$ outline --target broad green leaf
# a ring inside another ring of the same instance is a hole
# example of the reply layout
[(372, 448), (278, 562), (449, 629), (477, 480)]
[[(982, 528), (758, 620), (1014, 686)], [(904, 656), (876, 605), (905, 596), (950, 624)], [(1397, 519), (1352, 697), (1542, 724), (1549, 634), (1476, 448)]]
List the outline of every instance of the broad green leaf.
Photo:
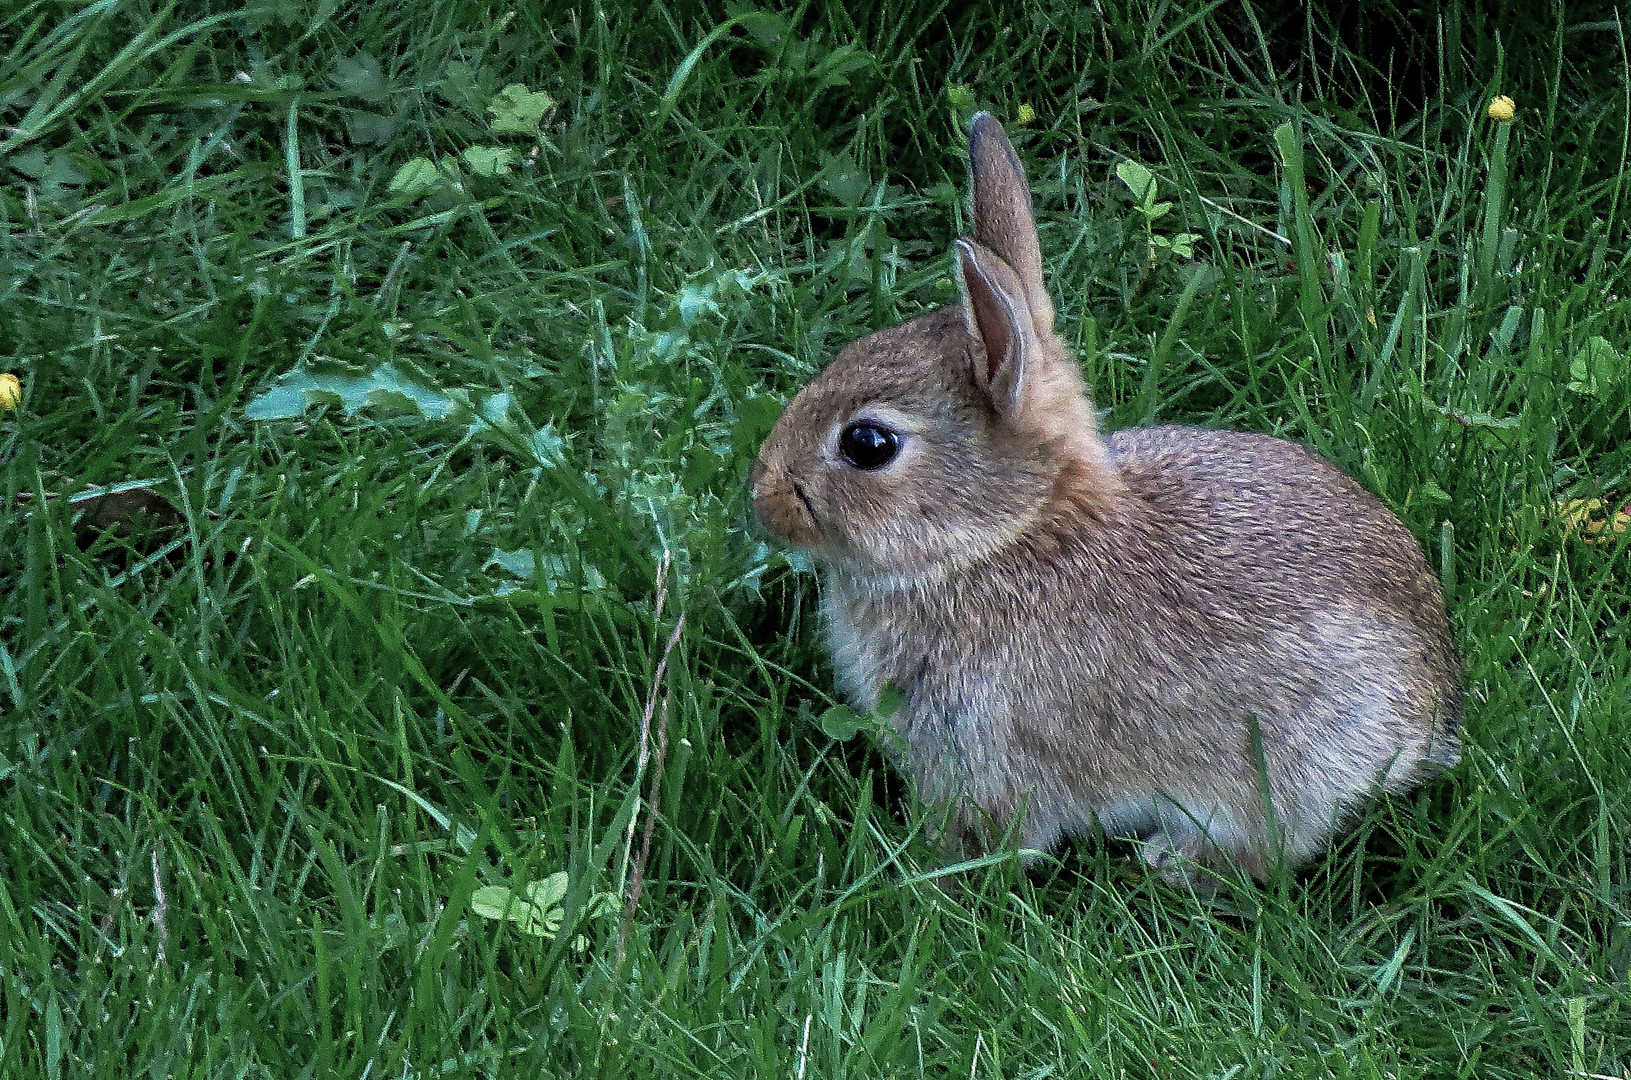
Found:
[(388, 185), (389, 192), (415, 198), (422, 196), (442, 185), (443, 179), (436, 166), (430, 159), (423, 157), (415, 157), (402, 165), (393, 176)]
[(554, 429), (552, 424), (547, 423), (532, 434), (531, 441), (534, 456), (539, 463), (548, 466), (558, 464), (563, 458), (565, 442)]
[(615, 911), (620, 907), (618, 898), (614, 893), (602, 892), (593, 895), (583, 909), (585, 917), (592, 918)]
[(554, 99), (544, 91), (531, 92), (523, 84), (510, 84), (496, 94), (487, 107), (487, 111), (491, 114), (490, 128), (494, 133), (532, 135), (538, 134), (540, 121), (555, 105)]
[(349, 417), (365, 407), (371, 406), (434, 420), (447, 418), (457, 411), (457, 404), (447, 394), (387, 362), (371, 372), (330, 362), (319, 362), (294, 370), (275, 380), (272, 386), (245, 405), (247, 419), (264, 421), (296, 418), (314, 404), (336, 404)]
[(1605, 396), (1625, 377), (1626, 359), (1611, 342), (1600, 336), (1593, 336), (1571, 357), (1569, 390), (1592, 396)]
[(330, 76), (331, 80), (335, 86), (346, 93), (372, 103), (384, 101), (388, 96), (388, 90), (378, 59), (366, 52), (358, 52), (336, 62)]
[(461, 61), (452, 61), (447, 66), (444, 77), (438, 85), (439, 91), (450, 101), (474, 110), (479, 110), (481, 99), (486, 96), (484, 86), (488, 84), (483, 72), (471, 64)]
[(483, 570), (496, 566), (517, 578), (533, 582), (541, 571), (545, 580), (540, 583), (549, 595), (563, 588), (597, 592), (607, 587), (604, 575), (592, 565), (568, 559), (559, 554), (536, 551), (527, 547), (515, 550), (495, 549), (482, 566)]
[(1115, 174), (1130, 190), (1136, 202), (1142, 207), (1150, 206), (1153, 202), (1154, 188), (1154, 178), (1150, 171), (1140, 163), (1131, 159), (1124, 159), (1115, 166)]
[(890, 719), (907, 701), (905, 693), (893, 684), (889, 684), (884, 687), (879, 694), (878, 699), (873, 711), (874, 715), (881, 719)]
[(1422, 498), (1435, 503), (1444, 503), (1452, 500), (1452, 496), (1439, 485), (1431, 479), (1426, 479), (1421, 485), (1419, 492)]
[(789, 24), (783, 16), (770, 12), (752, 11), (743, 13), (740, 17), (740, 25), (754, 38), (763, 45), (772, 46), (779, 44), (789, 32)]
[(825, 710), (819, 719), (819, 724), (822, 730), (828, 737), (838, 741), (847, 741), (868, 726), (866, 718), (858, 714), (847, 706), (840, 704)]
[(683, 324), (688, 327), (694, 323), (698, 316), (706, 312), (718, 313), (720, 309), (713, 295), (712, 286), (687, 283), (682, 287), (677, 306)]
[(896, 713), (906, 702), (905, 694), (893, 685), (886, 685), (882, 690), (871, 713), (867, 715), (859, 714), (847, 706), (840, 704), (826, 710), (819, 719), (819, 724), (825, 734), (838, 741), (846, 741), (862, 730), (866, 730), (881, 734), (889, 730), (884, 722)]
[(477, 145), (466, 148), (461, 155), (465, 163), (476, 176), (491, 177), (505, 175), (509, 172), (510, 166), (517, 155), (512, 148)]
[(274, 381), (272, 386), (245, 405), (245, 418), (257, 421), (286, 420), (300, 416), (309, 405), (304, 391), (311, 381), (303, 372), (291, 372)]
[(478, 438), (492, 436), (495, 432), (514, 428), (509, 414), (514, 401), (509, 393), (501, 391), (486, 396), (474, 409), (466, 426), (467, 436)]
[(518, 930), (533, 936), (551, 937), (558, 932), (563, 912), (558, 908), (549, 910), (515, 895), (511, 889), (501, 886), (487, 886), (478, 889), (472, 894), (470, 906), (475, 913), (489, 919), (505, 919), (514, 924)]
[(476, 889), (472, 894), (470, 902), (471, 909), (484, 918), (493, 919), (504, 919), (515, 903), (525, 903), (525, 901), (517, 901), (509, 888), (501, 886), (487, 886)]
[(818, 179), (819, 185), (837, 200), (847, 206), (856, 206), (872, 188), (871, 180), (848, 152), (837, 155), (822, 153), (822, 171)]
[(527, 899), (541, 910), (547, 910), (559, 904), (564, 898), (568, 890), (569, 876), (565, 871), (559, 871), (542, 880), (531, 882), (526, 887)]
[(385, 363), (372, 372), (373, 386), (370, 390), (369, 404), (374, 403), (373, 394), (395, 394), (410, 403), (413, 410), (427, 419), (437, 420), (446, 418), (456, 411), (455, 403), (443, 392), (429, 383), (411, 375), (391, 363)]

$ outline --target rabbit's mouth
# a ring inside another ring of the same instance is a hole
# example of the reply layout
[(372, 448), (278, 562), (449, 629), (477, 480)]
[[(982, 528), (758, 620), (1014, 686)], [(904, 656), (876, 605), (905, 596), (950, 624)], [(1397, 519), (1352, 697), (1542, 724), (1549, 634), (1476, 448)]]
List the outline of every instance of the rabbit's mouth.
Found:
[(820, 522), (813, 503), (803, 485), (783, 470), (773, 468), (763, 471), (755, 485), (753, 504), (756, 517), (764, 528), (795, 547), (807, 548), (816, 545), (823, 538)]
[(796, 480), (792, 480), (791, 485), (796, 496), (809, 516), (813, 524), (816, 520), (817, 516), (813, 506), (805, 492), (803, 486)]

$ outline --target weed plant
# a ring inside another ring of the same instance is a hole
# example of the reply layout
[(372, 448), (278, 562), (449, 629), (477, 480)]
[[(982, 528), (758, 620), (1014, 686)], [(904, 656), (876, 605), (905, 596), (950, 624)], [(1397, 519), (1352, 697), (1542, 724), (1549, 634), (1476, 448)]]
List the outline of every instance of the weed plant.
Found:
[[(0, 20), (0, 365), (22, 378), (23, 402), (0, 419), (0, 1075), (11, 1077), (1436, 1077), (1631, 1075), (1631, 563), (1612, 513), (1631, 496), (1626, 44), (1617, 8), (1434, 3), (1303, 21), (1238, 3), (805, 4), (775, 12), (735, 4), (197, 3), (11, 1)], [(953, 298), (947, 243), (966, 222), (962, 123), (979, 106), (1005, 119), (1031, 174), (1060, 319), (1109, 426), (1179, 421), (1269, 431), (1312, 444), (1397, 509), (1443, 573), (1468, 679), (1466, 760), (1415, 794), (1373, 804), (1333, 852), (1292, 877), (1202, 900), (1146, 877), (1116, 844), (1086, 840), (1027, 871), (1005, 855), (944, 867), (876, 748), (834, 720), (809, 568), (764, 544), (745, 505), (745, 472), (782, 402), (848, 340)], [(97, 529), (76, 491), (137, 483), (166, 501), (120, 528)], [(1518, 102), (1509, 125), (1485, 115), (1497, 92)]]

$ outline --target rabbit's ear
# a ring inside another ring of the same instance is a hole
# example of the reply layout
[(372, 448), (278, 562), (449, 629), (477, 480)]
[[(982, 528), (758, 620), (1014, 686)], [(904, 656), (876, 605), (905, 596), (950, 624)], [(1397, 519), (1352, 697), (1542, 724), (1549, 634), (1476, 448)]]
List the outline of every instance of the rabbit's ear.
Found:
[(985, 358), (974, 363), (974, 380), (986, 392), (996, 412), (1006, 420), (1014, 420), (1023, 408), (1028, 378), (1032, 378), (1039, 361), (1040, 341), (1024, 296), (1020, 275), (1004, 260), (978, 242), (961, 237), (954, 242), (958, 280), (967, 327), (984, 345)]
[(970, 130), (970, 164), (973, 194), (974, 239), (991, 250), (1017, 272), (1023, 298), (1037, 332), (1044, 337), (1051, 332), (1054, 312), (1043, 281), (1039, 241), (1027, 182), (1023, 167), (1000, 122), (988, 112), (979, 112), (972, 120)]

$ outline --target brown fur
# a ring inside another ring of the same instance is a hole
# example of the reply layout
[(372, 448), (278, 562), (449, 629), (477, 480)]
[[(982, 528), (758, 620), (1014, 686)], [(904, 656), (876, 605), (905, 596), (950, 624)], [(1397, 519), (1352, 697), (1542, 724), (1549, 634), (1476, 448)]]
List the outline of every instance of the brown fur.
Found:
[[(978, 851), (1023, 813), (1022, 846), (1046, 849), (1065, 834), (1101, 827), (1142, 841), (1144, 858), (1173, 876), (1236, 864), (1260, 877), (1281, 853), (1293, 864), (1321, 850), (1344, 814), (1376, 789), (1399, 790), (1458, 758), (1459, 670), (1438, 586), (1414, 538), (1383, 504), (1319, 456), (1285, 440), (1245, 433), (1162, 426), (1100, 436), (1075, 364), (1054, 332), (1024, 174), (1000, 125), (982, 113), (970, 137), (977, 235), (956, 248), (964, 301), (851, 344), (790, 404), (760, 452), (754, 478), (755, 509), (766, 529), (816, 555), (824, 570), (823, 608), (841, 688), (866, 709), (889, 684), (906, 694), (893, 720), (919, 793), (950, 810), (949, 846)], [(858, 471), (838, 455), (838, 432), (859, 418), (884, 423), (902, 433), (900, 457), (882, 470)], [(1258, 731), (1277, 831), (1268, 825), (1253, 730)]]

